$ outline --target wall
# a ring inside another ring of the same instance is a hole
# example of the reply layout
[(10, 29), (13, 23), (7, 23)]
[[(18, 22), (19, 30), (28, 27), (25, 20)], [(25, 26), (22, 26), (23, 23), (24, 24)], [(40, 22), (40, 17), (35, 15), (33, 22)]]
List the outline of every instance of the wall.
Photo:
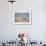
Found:
[[(31, 34), (31, 38), (34, 40), (38, 40), (36, 41), (44, 40), (42, 41), (46, 40), (46, 36), (45, 38), (46, 32), (46, 21), (45, 23), (46, 17), (46, 12), (45, 14), (46, 10), (46, 6), (44, 5), (46, 5), (46, 1), (44, 0), (17, 0), (15, 4), (14, 2), (13, 6), (11, 3), (6, 0), (0, 0), (0, 40), (8, 40), (15, 39), (17, 37), (16, 34), (17, 36), (16, 32), (22, 32), (23, 31), (32, 33)], [(30, 10), (31, 11), (32, 9), (32, 25), (14, 25), (13, 21), (13, 17), (15, 13), (15, 11), (19, 10), (17, 11), (21, 10), (19, 11), (23, 10), (21, 11), (27, 11), (25, 10), (29, 11)]]

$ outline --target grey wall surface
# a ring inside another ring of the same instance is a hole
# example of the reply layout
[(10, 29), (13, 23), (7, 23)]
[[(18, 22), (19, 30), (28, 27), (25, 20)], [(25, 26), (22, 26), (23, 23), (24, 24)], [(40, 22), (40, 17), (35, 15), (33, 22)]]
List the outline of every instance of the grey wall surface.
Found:
[[(17, 36), (16, 32), (21, 32), (25, 31), (26, 32), (30, 32), (31, 34), (31, 38), (34, 40), (38, 40), (36, 41), (44, 40), (42, 41), (46, 40), (46, 0), (17, 0), (16, 3), (13, 4), (13, 5), (9, 2), (6, 0), (0, 0), (0, 40), (12, 40), (10, 39), (15, 40), (16, 36), (17, 38), (16, 34)], [(32, 25), (14, 25), (13, 21), (13, 17), (15, 13), (15, 11), (31, 11), (32, 9)]]

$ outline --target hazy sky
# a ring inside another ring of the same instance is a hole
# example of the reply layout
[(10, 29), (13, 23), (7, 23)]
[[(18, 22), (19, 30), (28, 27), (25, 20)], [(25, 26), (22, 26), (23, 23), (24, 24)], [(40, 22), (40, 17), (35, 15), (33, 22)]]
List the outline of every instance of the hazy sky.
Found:
[(15, 16), (18, 16), (29, 17), (29, 13), (15, 13)]

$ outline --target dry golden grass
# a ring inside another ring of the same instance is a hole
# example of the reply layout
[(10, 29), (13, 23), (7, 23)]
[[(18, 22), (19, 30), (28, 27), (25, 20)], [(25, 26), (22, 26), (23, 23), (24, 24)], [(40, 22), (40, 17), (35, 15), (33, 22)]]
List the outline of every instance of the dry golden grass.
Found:
[(15, 22), (29, 22), (29, 17), (15, 17)]

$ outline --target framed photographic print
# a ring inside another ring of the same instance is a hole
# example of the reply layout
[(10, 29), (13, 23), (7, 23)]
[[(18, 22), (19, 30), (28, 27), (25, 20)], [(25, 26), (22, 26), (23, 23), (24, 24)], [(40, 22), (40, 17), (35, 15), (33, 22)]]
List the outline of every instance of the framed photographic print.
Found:
[(32, 12), (30, 11), (16, 11), (14, 17), (14, 24), (32, 24)]

